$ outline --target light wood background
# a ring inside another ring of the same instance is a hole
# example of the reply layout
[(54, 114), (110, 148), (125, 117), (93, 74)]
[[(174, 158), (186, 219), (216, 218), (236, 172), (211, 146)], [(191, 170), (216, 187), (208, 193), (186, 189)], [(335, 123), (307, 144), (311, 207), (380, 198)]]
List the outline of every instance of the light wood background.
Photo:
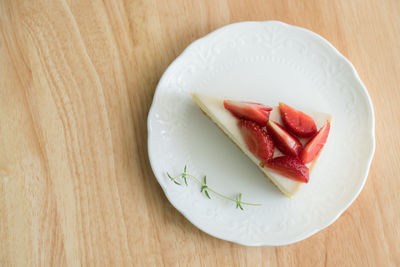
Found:
[[(82, 0), (76, 1), (0, 0), (0, 266), (130, 266), (373, 266), (400, 266), (400, 132), (400, 0), (282, 1), (230, 1)], [(245, 247), (213, 238), (197, 229), (170, 205), (152, 174), (147, 154), (146, 120), (156, 85), (166, 67), (189, 43), (219, 27), (237, 21), (270, 19), (279, 20), (311, 29), (326, 38), (353, 62), (370, 93), (375, 107), (377, 148), (365, 189), (351, 207), (330, 227), (304, 241), (284, 247)]]

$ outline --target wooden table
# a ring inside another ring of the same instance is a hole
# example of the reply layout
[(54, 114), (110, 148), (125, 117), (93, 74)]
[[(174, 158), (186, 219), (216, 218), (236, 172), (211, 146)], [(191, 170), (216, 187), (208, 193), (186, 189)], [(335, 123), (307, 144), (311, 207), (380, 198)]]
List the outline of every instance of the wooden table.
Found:
[[(0, 266), (75, 266), (79, 265), (146, 266), (261, 266), (400, 266), (400, 173), (398, 168), (400, 164), (400, 0), (284, 1), (155, 1), (87, 0), (73, 1), (3, 0), (0, 5), (1, 34), (0, 39)], [(156, 85), (166, 67), (191, 42), (221, 26), (238, 21), (273, 19), (308, 28), (326, 38), (353, 62), (370, 93), (375, 108), (377, 148), (367, 183), (358, 199), (332, 226), (304, 241), (284, 247), (245, 247), (213, 238), (197, 229), (170, 205), (153, 175), (148, 161), (146, 120)]]

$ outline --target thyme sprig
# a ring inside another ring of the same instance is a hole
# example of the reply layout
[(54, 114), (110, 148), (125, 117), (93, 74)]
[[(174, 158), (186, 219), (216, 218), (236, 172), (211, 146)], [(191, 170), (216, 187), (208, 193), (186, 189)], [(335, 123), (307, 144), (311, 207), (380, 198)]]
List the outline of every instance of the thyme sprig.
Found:
[(234, 198), (229, 197), (217, 192), (217, 191), (207, 185), (207, 178), (208, 177), (204, 176), (202, 181), (194, 176), (188, 173), (187, 172), (187, 167), (186, 164), (182, 173), (176, 176), (171, 176), (167, 171), (167, 175), (171, 181), (178, 185), (182, 185), (180, 181), (184, 181), (185, 185), (188, 186), (188, 183), (187, 178), (190, 178), (198, 184), (200, 185), (200, 192), (205, 194), (207, 198), (211, 199), (210, 195), (209, 191), (210, 192), (224, 199), (235, 202), (236, 204), (236, 208), (238, 208), (242, 210), (244, 210), (243, 206), (241, 205), (257, 206), (261, 206), (261, 204), (258, 204), (250, 203), (242, 201), (242, 193), (239, 194)]

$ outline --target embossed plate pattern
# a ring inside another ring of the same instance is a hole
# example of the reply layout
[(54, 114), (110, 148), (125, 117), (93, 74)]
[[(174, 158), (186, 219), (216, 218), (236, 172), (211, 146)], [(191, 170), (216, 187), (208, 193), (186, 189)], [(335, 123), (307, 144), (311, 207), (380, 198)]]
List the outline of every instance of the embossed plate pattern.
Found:
[[(372, 104), (368, 94), (351, 63), (323, 38), (308, 30), (274, 21), (261, 22), (243, 22), (226, 26), (191, 44), (169, 67), (159, 82), (148, 118), (149, 158), (155, 175), (170, 202), (192, 223), (205, 232), (219, 238), (249, 246), (264, 245), (284, 245), (302, 240), (330, 225), (355, 199), (365, 183), (375, 146), (374, 133), (374, 117)], [(235, 147), (199, 109), (190, 98), (191, 91), (204, 93), (227, 98), (249, 100), (275, 105), (281, 101), (298, 108), (326, 112), (333, 115), (333, 123), (328, 142), (313, 171), (310, 181), (290, 200), (283, 196), (259, 171), (250, 160)], [(261, 207), (245, 207), (244, 212), (235, 208), (234, 203), (212, 196), (212, 201), (200, 194), (198, 185), (190, 183), (188, 187), (178, 186), (171, 182), (166, 175), (167, 171), (177, 175), (186, 163), (188, 172), (198, 176), (207, 175), (209, 185), (230, 196), (242, 192), (244, 201), (262, 203)]]

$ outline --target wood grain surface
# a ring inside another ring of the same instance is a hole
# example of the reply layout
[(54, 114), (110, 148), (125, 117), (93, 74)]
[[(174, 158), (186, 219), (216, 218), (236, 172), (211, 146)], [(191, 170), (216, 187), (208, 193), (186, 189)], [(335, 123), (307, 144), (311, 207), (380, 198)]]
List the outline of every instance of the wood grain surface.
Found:
[[(400, 154), (400, 0), (386, 0), (242, 1), (88, 0), (71, 1), (0, 0), (0, 266), (283, 266), (400, 266), (400, 180), (399, 176)], [(273, 19), (305, 27), (325, 37), (353, 62), (370, 93), (375, 108), (377, 148), (367, 183), (358, 199), (333, 225), (308, 239), (292, 245), (280, 247), (245, 247), (211, 237), (197, 229), (170, 205), (153, 175), (148, 161), (146, 120), (157, 82), (168, 65), (191, 42), (221, 26), (238, 21)]]

